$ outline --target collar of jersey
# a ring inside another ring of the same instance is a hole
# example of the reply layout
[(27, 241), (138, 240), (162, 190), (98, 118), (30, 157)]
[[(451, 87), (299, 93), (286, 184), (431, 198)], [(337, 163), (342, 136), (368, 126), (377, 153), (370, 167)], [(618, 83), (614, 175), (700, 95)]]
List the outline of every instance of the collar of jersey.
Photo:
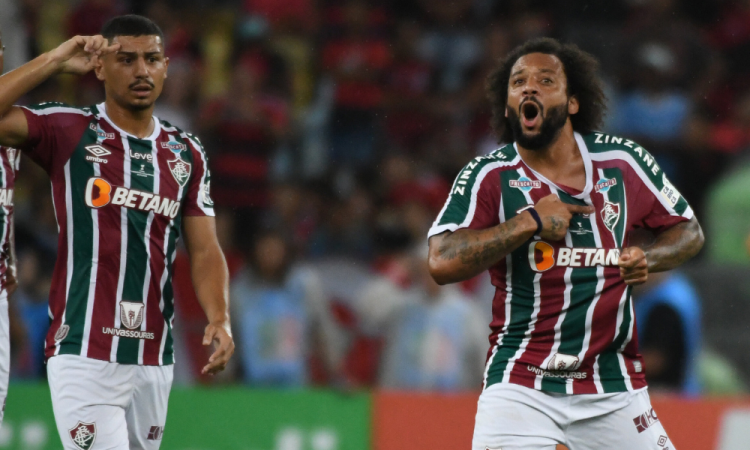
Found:
[(123, 130), (114, 123), (108, 116), (106, 112), (106, 107), (104, 102), (96, 105), (101, 117), (121, 134), (125, 135), (134, 139), (143, 140), (148, 140), (152, 141), (156, 139), (161, 132), (161, 127), (160, 122), (157, 117), (152, 115), (152, 120), (154, 120), (154, 129), (151, 135), (144, 138), (140, 138), (134, 135)]
[[(586, 184), (583, 191), (579, 194), (575, 195), (570, 195), (574, 198), (583, 199), (589, 196), (593, 187), (592, 176), (593, 168), (588, 149), (582, 137), (578, 132), (574, 132), (574, 136), (583, 160), (584, 164), (586, 179)], [(536, 171), (523, 161), (515, 141), (513, 144), (514, 148), (528, 170), (532, 172), (537, 179), (559, 190), (566, 192), (568, 192), (541, 174)]]

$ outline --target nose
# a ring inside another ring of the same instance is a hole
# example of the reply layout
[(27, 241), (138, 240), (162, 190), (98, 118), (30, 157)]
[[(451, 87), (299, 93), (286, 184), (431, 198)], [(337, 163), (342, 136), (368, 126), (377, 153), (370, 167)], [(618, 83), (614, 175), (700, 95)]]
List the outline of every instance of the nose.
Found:
[(531, 80), (529, 80), (524, 86), (523, 93), (526, 96), (538, 95), (538, 87), (535, 81)]
[(135, 67), (135, 76), (138, 77), (144, 77), (148, 76), (148, 73), (146, 63), (144, 58), (138, 58)]

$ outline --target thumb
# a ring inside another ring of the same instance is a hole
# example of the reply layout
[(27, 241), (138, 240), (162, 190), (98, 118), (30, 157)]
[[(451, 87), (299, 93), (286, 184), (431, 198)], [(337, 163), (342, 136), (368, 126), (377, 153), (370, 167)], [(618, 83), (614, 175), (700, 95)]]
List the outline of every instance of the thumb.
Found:
[(209, 325), (206, 330), (205, 335), (204, 333), (203, 344), (205, 346), (210, 345), (215, 336), (217, 331), (215, 327)]
[(594, 212), (594, 208), (591, 206), (576, 205), (566, 204), (566, 206), (568, 210), (571, 214), (590, 214)]

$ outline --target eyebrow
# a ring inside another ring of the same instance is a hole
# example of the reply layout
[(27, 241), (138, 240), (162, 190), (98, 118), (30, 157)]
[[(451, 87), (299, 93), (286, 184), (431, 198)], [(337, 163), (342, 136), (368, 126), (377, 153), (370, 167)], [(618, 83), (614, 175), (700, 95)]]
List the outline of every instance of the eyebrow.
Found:
[[(549, 73), (554, 74), (558, 73), (556, 71), (551, 69), (544, 68), (539, 70), (539, 73)], [(511, 77), (513, 77), (520, 74), (524, 72), (524, 69), (521, 69), (511, 74)]]
[[(129, 56), (137, 56), (138, 54), (137, 52), (133, 52), (121, 51), (121, 50), (116, 53), (119, 54)], [(151, 52), (144, 52), (144, 56), (148, 56), (159, 55), (163, 52), (159, 51), (153, 51)]]

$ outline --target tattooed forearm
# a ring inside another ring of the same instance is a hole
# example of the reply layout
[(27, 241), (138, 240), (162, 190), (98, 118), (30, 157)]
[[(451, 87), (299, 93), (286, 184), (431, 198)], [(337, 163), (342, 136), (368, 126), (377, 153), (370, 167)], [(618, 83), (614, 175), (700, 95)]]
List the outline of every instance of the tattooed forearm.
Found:
[(702, 230), (697, 220), (693, 217), (690, 221), (681, 223), (670, 228), (659, 234), (651, 245), (647, 246), (644, 250), (647, 259), (649, 272), (658, 272), (672, 269), (682, 264), (697, 254), (702, 247), (704, 242), (704, 238)]
[(497, 263), (509, 253), (519, 247), (522, 243), (531, 238), (536, 230), (536, 222), (527, 214), (518, 216), (504, 223), (488, 229), (482, 230), (461, 229), (454, 232), (433, 236), (430, 240), (430, 254), (429, 258), (430, 270), (435, 280), (442, 284), (464, 280), (473, 277)]

